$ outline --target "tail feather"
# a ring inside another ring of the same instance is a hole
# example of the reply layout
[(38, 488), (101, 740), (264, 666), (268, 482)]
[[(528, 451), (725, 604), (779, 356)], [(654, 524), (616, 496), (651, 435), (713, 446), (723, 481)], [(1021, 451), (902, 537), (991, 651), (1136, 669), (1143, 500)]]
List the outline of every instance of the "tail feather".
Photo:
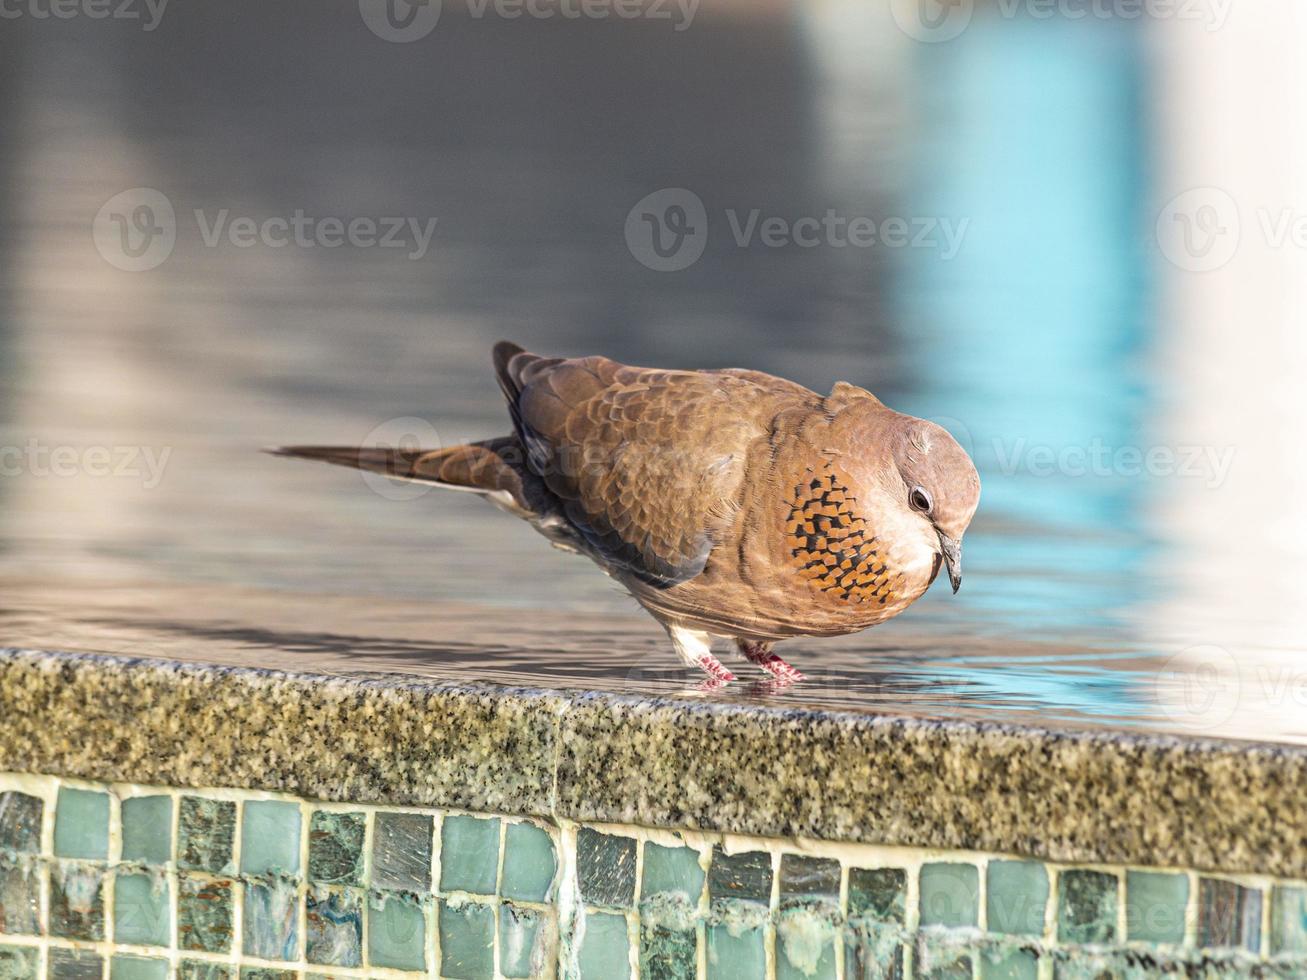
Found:
[(523, 480), (521, 445), (515, 437), (507, 436), (470, 444), (434, 450), (409, 450), (397, 448), (323, 446), (290, 446), (267, 449), (272, 455), (315, 460), (377, 473), (396, 479), (408, 480), (493, 495), (498, 503), (511, 504), (516, 510), (533, 511)]

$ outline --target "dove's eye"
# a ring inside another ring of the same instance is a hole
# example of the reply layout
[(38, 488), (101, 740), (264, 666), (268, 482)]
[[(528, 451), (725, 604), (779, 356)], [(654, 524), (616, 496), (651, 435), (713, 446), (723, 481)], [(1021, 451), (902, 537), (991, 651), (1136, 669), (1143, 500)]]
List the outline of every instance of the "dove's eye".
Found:
[(928, 492), (923, 488), (918, 486), (913, 488), (910, 493), (909, 498), (910, 506), (915, 510), (928, 514), (934, 505)]

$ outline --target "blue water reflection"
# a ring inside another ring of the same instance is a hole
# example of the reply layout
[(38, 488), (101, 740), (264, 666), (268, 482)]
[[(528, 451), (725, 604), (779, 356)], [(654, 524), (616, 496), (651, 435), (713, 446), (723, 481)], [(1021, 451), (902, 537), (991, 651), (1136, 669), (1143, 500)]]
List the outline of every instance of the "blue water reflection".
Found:
[(908, 211), (969, 219), (965, 245), (952, 261), (912, 255), (894, 289), (899, 326), (910, 354), (915, 384), (902, 398), (907, 411), (941, 418), (969, 443), (983, 476), (984, 511), (969, 539), (967, 561), (977, 575), (966, 602), (998, 616), (1020, 615), (1035, 628), (1064, 629), (1103, 621), (1139, 599), (1148, 539), (1140, 511), (1145, 481), (1117, 474), (1094, 475), (1094, 451), (1139, 445), (1153, 395), (1142, 361), (1153, 333), (1146, 263), (1140, 249), (1148, 168), (1142, 102), (1146, 88), (1143, 37), (1134, 23), (1001, 20), (979, 16), (964, 36), (946, 46), (918, 45), (911, 64), (922, 129)]

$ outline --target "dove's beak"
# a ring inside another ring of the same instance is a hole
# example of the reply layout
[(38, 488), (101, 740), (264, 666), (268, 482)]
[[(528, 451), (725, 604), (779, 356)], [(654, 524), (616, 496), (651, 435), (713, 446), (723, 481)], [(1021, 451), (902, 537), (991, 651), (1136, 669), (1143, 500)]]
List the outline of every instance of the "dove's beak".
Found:
[(957, 594), (961, 583), (961, 543), (950, 538), (941, 532), (939, 536), (941, 551), (947, 570), (953, 593)]

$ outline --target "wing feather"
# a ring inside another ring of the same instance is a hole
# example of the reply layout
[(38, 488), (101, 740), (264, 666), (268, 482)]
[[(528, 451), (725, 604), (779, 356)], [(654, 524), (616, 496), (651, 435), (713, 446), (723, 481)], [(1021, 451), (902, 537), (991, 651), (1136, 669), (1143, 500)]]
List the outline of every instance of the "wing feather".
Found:
[(769, 434), (771, 419), (782, 403), (792, 405), (797, 393), (818, 398), (806, 389), (756, 372), (669, 371), (629, 367), (599, 356), (570, 360), (537, 357), (510, 344), (496, 349), (496, 365), (521, 440), (528, 450), (528, 464), (560, 502), (560, 509), (591, 550), (609, 566), (661, 589), (692, 579), (703, 570), (716, 541), (731, 524), (740, 499), (749, 447)]

